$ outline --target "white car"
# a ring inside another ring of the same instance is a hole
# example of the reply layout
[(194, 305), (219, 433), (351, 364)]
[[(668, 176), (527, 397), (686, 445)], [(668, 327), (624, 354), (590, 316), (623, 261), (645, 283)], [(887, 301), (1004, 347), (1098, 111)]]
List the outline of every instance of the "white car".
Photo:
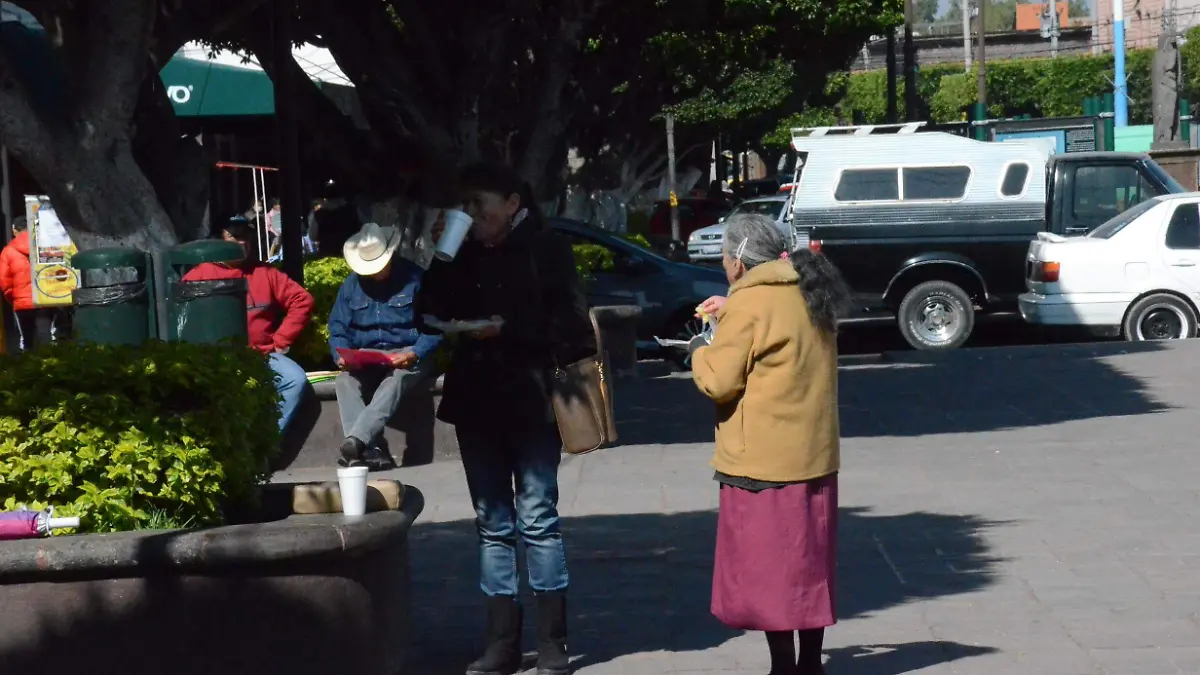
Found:
[(709, 262), (718, 262), (722, 259), (725, 222), (734, 215), (750, 213), (765, 215), (775, 220), (781, 230), (787, 233), (788, 227), (785, 221), (787, 213), (788, 195), (773, 195), (746, 200), (736, 207), (716, 224), (694, 231), (688, 239), (688, 257), (692, 263)]
[(1026, 284), (1029, 292), (1019, 296), (1020, 313), (1029, 324), (1090, 327), (1100, 334), (1120, 335), (1132, 341), (1190, 338), (1196, 336), (1200, 298), (1200, 192), (1160, 196), (1143, 202), (1106, 222), (1084, 237), (1068, 238), (1043, 232), (1030, 244), (1026, 265)]

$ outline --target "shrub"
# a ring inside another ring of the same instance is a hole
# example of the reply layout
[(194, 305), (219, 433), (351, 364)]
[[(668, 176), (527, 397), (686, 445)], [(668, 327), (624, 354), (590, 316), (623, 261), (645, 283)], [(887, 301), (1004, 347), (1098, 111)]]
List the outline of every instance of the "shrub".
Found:
[(594, 244), (579, 244), (572, 247), (577, 270), (581, 278), (586, 281), (592, 278), (595, 272), (614, 269), (615, 261), (611, 250), (606, 247)]
[(645, 235), (640, 233), (627, 233), (622, 236), (622, 238), (629, 242), (647, 250), (653, 250), (651, 243)]
[(318, 370), (332, 367), (328, 343), (328, 319), (341, 285), (351, 272), (348, 264), (340, 256), (306, 260), (304, 267), (304, 287), (314, 296), (314, 310), (307, 325), (288, 354), (307, 370)]
[(265, 356), (245, 346), (150, 342), (138, 347), (70, 343), (19, 356), (0, 356), (0, 503), (5, 508), (54, 506), (57, 514), (81, 516), (81, 530), (96, 532), (119, 531), (190, 523), (198, 526), (220, 524), (227, 509), (254, 505), (258, 486), (269, 477), (269, 462), (278, 449), (277, 395)]

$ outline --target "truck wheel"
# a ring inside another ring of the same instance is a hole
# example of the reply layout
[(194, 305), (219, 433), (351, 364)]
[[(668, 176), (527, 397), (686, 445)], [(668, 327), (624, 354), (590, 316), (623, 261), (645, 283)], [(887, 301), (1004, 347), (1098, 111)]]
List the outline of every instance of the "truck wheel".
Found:
[(1122, 332), (1127, 341), (1140, 341), (1182, 339), (1195, 337), (1197, 329), (1197, 316), (1188, 303), (1175, 296), (1168, 294), (1156, 294), (1145, 297), (1134, 304), (1128, 312), (1125, 319)]
[(919, 350), (945, 350), (958, 348), (967, 340), (973, 330), (975, 315), (973, 303), (965, 291), (953, 283), (942, 281), (930, 281), (919, 284), (905, 295), (898, 312), (898, 322), (901, 333), (909, 344)]

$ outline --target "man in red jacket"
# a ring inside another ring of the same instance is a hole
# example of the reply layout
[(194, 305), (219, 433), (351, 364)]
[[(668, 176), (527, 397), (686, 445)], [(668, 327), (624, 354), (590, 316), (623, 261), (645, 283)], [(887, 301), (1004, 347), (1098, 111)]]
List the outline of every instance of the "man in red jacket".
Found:
[(14, 218), (12, 226), (14, 237), (0, 252), (0, 289), (5, 299), (14, 310), (21, 338), (22, 350), (27, 351), (52, 341), (51, 332), (55, 310), (48, 308), (37, 308), (33, 303), (30, 255), (30, 238), (25, 217)]
[[(276, 386), (282, 397), (279, 424), (281, 432), (287, 427), (299, 406), (307, 379), (306, 371), (285, 355), (305, 327), (313, 310), (314, 298), (302, 286), (274, 267), (253, 259), (248, 256), (239, 264), (204, 263), (192, 269), (182, 279), (187, 281), (246, 278), (248, 290), (247, 302), (249, 342), (251, 346), (270, 355), (270, 365), (276, 376)], [(254, 236), (254, 232), (245, 218), (235, 217), (224, 227), (223, 239), (241, 244), (244, 251), (250, 251)]]

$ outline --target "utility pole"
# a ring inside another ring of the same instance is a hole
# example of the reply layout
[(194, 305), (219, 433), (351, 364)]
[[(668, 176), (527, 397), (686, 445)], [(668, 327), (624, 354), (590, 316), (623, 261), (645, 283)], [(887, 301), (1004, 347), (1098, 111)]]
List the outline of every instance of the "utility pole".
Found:
[(969, 73), (972, 67), (971, 38), (971, 9), (970, 0), (961, 0), (962, 27), (965, 71)]
[(886, 80), (887, 104), (887, 121), (894, 124), (898, 122), (897, 85), (897, 70), (895, 28), (889, 28), (886, 38), (887, 49), (886, 58), (887, 75)]
[(915, 11), (915, 0), (905, 0), (904, 64), (905, 76), (905, 119), (910, 122), (915, 121), (918, 115), (917, 108), (916, 82), (917, 68), (915, 48), (913, 41), (913, 33), (912, 29)]
[(1128, 123), (1128, 111), (1127, 88), (1125, 56), (1125, 28), (1123, 14), (1123, 0), (1113, 0), (1114, 66), (1114, 126), (1120, 128), (1126, 127)]
[[(978, 33), (977, 52), (977, 102), (982, 110), (986, 111), (987, 98), (985, 37), (986, 33), (985, 12), (988, 0), (978, 0), (977, 15), (977, 29)], [(1116, 0), (1118, 5), (1120, 0)]]
[(674, 117), (669, 112), (666, 116), (666, 127), (668, 162), (668, 179), (671, 232), (673, 241), (679, 241), (681, 237), (678, 208), (678, 198), (676, 194), (676, 164), (674, 130)]
[(1057, 9), (1057, 0), (1048, 0), (1043, 13), (1041, 32), (1043, 38), (1049, 38), (1051, 42), (1051, 57), (1056, 59), (1058, 48), (1058, 39), (1060, 35), (1059, 16)]
[(1153, 149), (1172, 149), (1182, 146), (1182, 135), (1180, 121), (1179, 88), (1179, 59), (1175, 17), (1176, 9), (1176, 0), (1172, 0), (1163, 15), (1163, 29), (1159, 36), (1157, 49), (1153, 59), (1152, 80), (1153, 124), (1154, 130)]

